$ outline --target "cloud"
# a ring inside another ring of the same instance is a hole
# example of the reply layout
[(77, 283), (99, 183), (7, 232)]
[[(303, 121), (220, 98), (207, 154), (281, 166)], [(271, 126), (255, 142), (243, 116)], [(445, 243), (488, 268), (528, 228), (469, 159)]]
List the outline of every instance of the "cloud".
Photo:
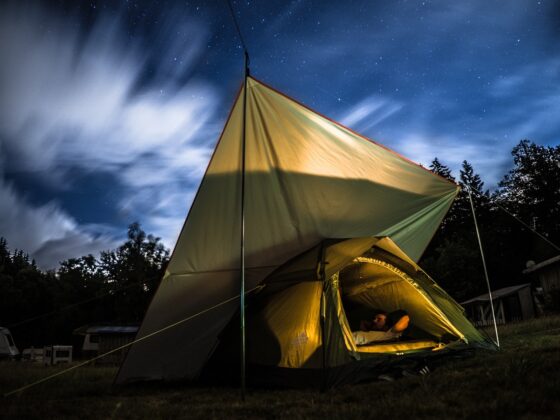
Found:
[(378, 124), (392, 115), (402, 109), (402, 105), (394, 101), (376, 96), (371, 96), (364, 99), (352, 107), (340, 118), (340, 122), (344, 125), (355, 128), (360, 131), (365, 131)]
[[(4, 68), (2, 76), (4, 87), (0, 96), (0, 105), (7, 111), (0, 116), (0, 131), (7, 139), (10, 149), (16, 152), (29, 171), (48, 170), (61, 165), (113, 170), (117, 165), (134, 161), (144, 153), (159, 153), (162, 148), (189, 148), (188, 141), (194, 138), (212, 114), (217, 98), (213, 88), (202, 81), (192, 81), (178, 89), (173, 83), (174, 79), (167, 79), (138, 89), (137, 85), (144, 65), (149, 59), (149, 54), (141, 52), (140, 46), (127, 40), (118, 18), (101, 16), (83, 44), (80, 40), (79, 33), (75, 28), (47, 14), (51, 29), (45, 33), (38, 19), (13, 20), (9, 15), (0, 21), (0, 52), (3, 62), (11, 63)], [(191, 58), (199, 48), (199, 40), (185, 46), (186, 56)], [(184, 71), (186, 63), (177, 64), (178, 70)]]
[(461, 138), (449, 135), (438, 137), (434, 137), (428, 134), (410, 133), (397, 138), (391, 144), (395, 150), (423, 166), (428, 168), (435, 157), (451, 169), (454, 176), (457, 180), (464, 160), (472, 164), (475, 172), (484, 174), (483, 179), (486, 188), (494, 189), (504, 173), (504, 167), (507, 167), (511, 159), (509, 154), (496, 154), (496, 144), (490, 141), (486, 142), (466, 144)]
[(518, 110), (520, 115), (529, 108), (531, 111), (531, 118), (522, 118), (516, 121), (512, 121), (512, 131), (518, 139), (522, 139), (526, 138), (531, 139), (549, 139), (554, 141), (560, 145), (560, 139), (558, 139), (558, 131), (560, 128), (560, 122), (558, 117), (560, 114), (560, 89), (556, 88), (551, 90), (549, 94), (536, 101), (532, 101), (527, 104), (520, 104)]
[(78, 230), (67, 232), (61, 238), (43, 241), (42, 246), (33, 252), (32, 255), (40, 269), (54, 269), (58, 268), (58, 263), (67, 259), (90, 254), (97, 255), (99, 251), (113, 249), (120, 245), (114, 238), (102, 237), (93, 237)]
[[(0, 18), (0, 114), (0, 146), (6, 162), (0, 174), (25, 173), (54, 188), (79, 188), (70, 176), (73, 170), (111, 174), (122, 186), (121, 196), (113, 203), (129, 221), (140, 220), (146, 229), (156, 229), (155, 235), (172, 238), (171, 230), (179, 231), (178, 211), (167, 211), (161, 202), (184, 213), (189, 204), (183, 198), (191, 196), (209, 159), (217, 135), (214, 120), (220, 97), (212, 84), (189, 76), (201, 52), (209, 32), (194, 20), (183, 20), (168, 10), (155, 37), (145, 44), (140, 36), (131, 38), (125, 29), (123, 13), (101, 13), (86, 32), (80, 27), (79, 20), (64, 19), (40, 7), (21, 8), (11, 5), (2, 7)], [(98, 227), (81, 225), (58, 204), (51, 201), (36, 207), (19, 195), (14, 186), (3, 181), (0, 185), (2, 225), (0, 232), (7, 237), (11, 245), (32, 253), (46, 265), (51, 266), (61, 259), (104, 248), (116, 242), (105, 234), (95, 234), (104, 229), (101, 214)]]
[(496, 80), (491, 89), (490, 94), (499, 97), (513, 96), (517, 93), (516, 90), (521, 87), (526, 80), (525, 76), (518, 74), (514, 74), (516, 75), (502, 76)]
[(549, 142), (558, 142), (557, 134), (560, 127), (560, 90), (559, 86), (560, 80), (560, 56), (543, 59), (517, 68), (509, 74), (494, 81), (490, 93), (501, 108), (500, 116), (498, 120), (502, 129), (508, 131), (509, 136), (519, 139), (527, 138)]
[(283, 10), (278, 12), (268, 25), (266, 25), (266, 33), (274, 35), (282, 31), (287, 22), (293, 15), (297, 15), (298, 11), (303, 7), (303, 3), (298, 1), (288, 3), (290, 4), (283, 9)]
[(109, 249), (115, 246), (116, 242), (114, 238), (107, 235), (94, 235), (81, 228), (74, 219), (66, 213), (54, 202), (50, 202), (38, 207), (31, 205), (27, 200), (17, 193), (11, 184), (0, 178), (0, 231), (2, 236), (6, 238), (11, 250), (18, 249), (23, 250), (31, 255), (36, 261), (39, 267), (45, 269), (55, 268), (59, 262), (66, 259), (91, 253), (95, 254), (100, 250)]

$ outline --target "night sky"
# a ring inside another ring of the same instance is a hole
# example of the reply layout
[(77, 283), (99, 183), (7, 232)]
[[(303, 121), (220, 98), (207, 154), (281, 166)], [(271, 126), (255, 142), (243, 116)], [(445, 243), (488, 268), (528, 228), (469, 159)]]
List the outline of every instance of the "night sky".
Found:
[[(138, 220), (146, 231), (161, 237), (168, 248), (173, 246), (243, 77), (243, 52), (225, 1), (72, 1), (3, 1), (0, 6), (0, 234), (7, 239), (9, 247), (24, 249), (44, 268), (55, 267), (60, 260), (114, 247), (124, 240), (127, 225)], [(251, 56), (251, 74), (321, 113), (344, 124), (426, 166), (437, 156), (457, 174), (462, 160), (469, 160), (492, 191), (513, 163), (509, 151), (524, 137), (543, 145), (560, 145), (560, 3), (552, 0), (386, 1), (232, 1)]]

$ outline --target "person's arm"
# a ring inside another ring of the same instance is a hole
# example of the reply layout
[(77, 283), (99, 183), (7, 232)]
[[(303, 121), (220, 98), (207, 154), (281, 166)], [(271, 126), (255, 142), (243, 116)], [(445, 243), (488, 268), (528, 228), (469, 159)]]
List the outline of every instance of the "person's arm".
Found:
[(407, 315), (403, 315), (393, 326), (390, 330), (391, 331), (397, 333), (398, 333), (402, 332), (408, 328), (410, 320), (410, 317)]

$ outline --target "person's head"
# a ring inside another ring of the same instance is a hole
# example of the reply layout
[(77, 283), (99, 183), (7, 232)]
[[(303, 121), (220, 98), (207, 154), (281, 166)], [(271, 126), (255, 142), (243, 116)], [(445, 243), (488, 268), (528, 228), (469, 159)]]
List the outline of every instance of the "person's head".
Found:
[(375, 314), (372, 320), (372, 329), (377, 330), (385, 330), (387, 326), (387, 314), (384, 312), (380, 312), (376, 314)]

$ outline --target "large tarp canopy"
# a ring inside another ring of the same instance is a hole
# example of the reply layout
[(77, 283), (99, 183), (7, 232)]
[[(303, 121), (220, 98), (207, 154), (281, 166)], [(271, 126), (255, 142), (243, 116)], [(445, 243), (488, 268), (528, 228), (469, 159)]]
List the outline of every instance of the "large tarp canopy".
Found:
[(246, 123), (245, 218), (246, 289), (250, 291), (282, 264), (316, 246), (327, 238), (356, 238), (388, 236), (415, 262), (419, 259), (456, 195), (459, 187), (388, 149), (319, 114), (252, 78), (248, 78), (245, 113), (243, 89), (238, 96), (181, 232), (166, 272), (144, 319), (137, 340), (167, 327), (174, 326), (132, 345), (117, 377), (119, 383), (139, 379), (194, 379), (217, 344), (217, 336), (239, 307), (243, 118)]

